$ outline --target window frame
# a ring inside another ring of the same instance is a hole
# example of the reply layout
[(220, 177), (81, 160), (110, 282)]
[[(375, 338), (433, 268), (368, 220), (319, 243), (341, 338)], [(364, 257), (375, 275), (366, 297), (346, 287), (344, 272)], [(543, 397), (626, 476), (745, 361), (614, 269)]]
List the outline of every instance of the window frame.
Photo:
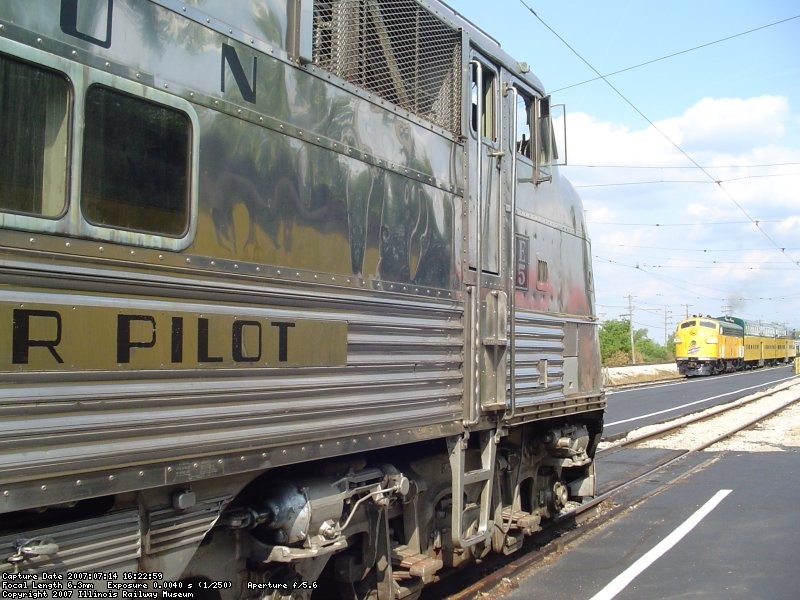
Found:
[[(472, 51), (470, 61), (475, 61), (481, 64), (482, 72), (483, 118), (482, 122), (476, 124), (475, 120), (477, 116), (472, 112), (477, 110), (477, 104), (473, 104), (473, 86), (476, 87), (475, 69), (471, 64), (468, 70), (469, 76), (468, 95), (467, 100), (469, 108), (468, 112), (468, 126), (470, 134), (474, 140), (480, 139), (484, 145), (495, 148), (499, 147), (499, 141), (501, 125), (500, 116), (501, 110), (500, 92), (500, 72), (497, 66), (488, 60), (480, 53)], [(491, 114), (488, 113), (486, 103), (487, 98), (492, 98)], [(486, 124), (490, 124), (492, 129), (490, 135), (486, 134)]]
[[(518, 80), (514, 78), (511, 83), (516, 91), (516, 101), (517, 105), (515, 110), (516, 118), (516, 122), (512, 124), (513, 128), (513, 133), (510, 137), (510, 150), (516, 153), (517, 159), (522, 159), (533, 165), (534, 160), (535, 144), (533, 137), (535, 134), (535, 109), (539, 96)], [(528, 137), (525, 141), (523, 148), (523, 143), (520, 137), (520, 121), (525, 118), (527, 130), (521, 134), (527, 133)], [(525, 111), (520, 111), (520, 103), (525, 107)]]
[(82, 214), (80, 219), (82, 234), (93, 238), (130, 245), (178, 251), (187, 248), (193, 240), (197, 229), (198, 206), (199, 144), (199, 120), (193, 107), (189, 102), (181, 98), (135, 82), (118, 78), (102, 72), (91, 71), (90, 76), (81, 89), (80, 98), (80, 107), (76, 107), (76, 118), (80, 119), (80, 134), (75, 136), (73, 171), (72, 208), (80, 213), (82, 184), (84, 131), (86, 118), (85, 105), (86, 96), (91, 88), (96, 85), (151, 103), (165, 106), (183, 113), (190, 123), (188, 172), (187, 176), (189, 197), (187, 201), (188, 221), (183, 235), (176, 237), (150, 232), (144, 232), (95, 224), (88, 221)]
[[(199, 142), (200, 136), (199, 119), (193, 105), (185, 99), (171, 94), (8, 39), (0, 38), (0, 52), (13, 60), (29, 64), (35, 68), (52, 71), (66, 80), (68, 89), (68, 144), (65, 165), (66, 191), (64, 208), (58, 217), (25, 214), (0, 209), (0, 228), (105, 241), (127, 245), (162, 250), (179, 251), (187, 248), (195, 238), (198, 219)], [(85, 102), (88, 91), (94, 84), (152, 103), (165, 106), (183, 114), (189, 120), (188, 195), (186, 206), (188, 216), (186, 230), (178, 237), (92, 224), (81, 213), (81, 182), (83, 167), (84, 128), (86, 123)]]
[[(79, 204), (82, 217), (90, 226), (150, 235), (159, 235), (169, 238), (177, 239), (185, 236), (191, 219), (189, 197), (184, 198), (185, 204), (183, 208), (182, 219), (183, 225), (179, 234), (174, 234), (149, 230), (132, 226), (125, 227), (118, 224), (104, 223), (97, 218), (97, 214), (90, 214), (94, 210), (98, 210), (89, 202), (85, 187), (81, 184), (81, 192), (76, 200)], [(123, 98), (144, 104), (151, 108), (177, 113), (186, 120), (189, 139), (187, 145), (187, 172), (185, 191), (188, 197), (190, 193), (190, 172), (192, 127), (191, 122), (183, 111), (177, 110), (171, 106), (149, 100), (136, 95), (123, 92), (118, 88), (93, 83), (85, 89), (84, 101), (88, 100), (92, 93), (99, 91), (112, 97)], [(88, 162), (84, 153), (81, 163), (81, 177), (86, 171)], [(86, 133), (89, 123), (88, 119), (84, 119), (83, 135), (85, 149)], [(126, 197), (121, 201), (130, 210), (136, 210)], [(106, 154), (105, 149), (100, 154)], [(105, 168), (101, 164), (99, 168)]]
[(557, 152), (556, 144), (551, 113), (551, 98), (548, 94), (537, 98), (535, 105), (533, 162), (535, 167), (535, 180), (537, 184), (552, 181), (554, 172), (553, 168), (558, 163), (554, 160)]
[(74, 79), (69, 72), (75, 70), (72, 63), (62, 58), (8, 39), (0, 38), (0, 53), (12, 60), (27, 64), (33, 67), (52, 72), (66, 80), (68, 97), (67, 116), (68, 122), (67, 126), (68, 132), (67, 156), (64, 163), (65, 169), (65, 192), (63, 208), (57, 216), (46, 216), (7, 210), (0, 208), (0, 228), (49, 233), (61, 232), (64, 228), (62, 222), (69, 219), (70, 211), (71, 182), (75, 132), (76, 96)]
[[(53, 158), (43, 157), (43, 172), (63, 166), (63, 173), (60, 179), (63, 191), (58, 212), (50, 214), (45, 213), (44, 209), (38, 213), (24, 210), (15, 210), (10, 207), (0, 205), (0, 210), (3, 214), (14, 215), (36, 219), (45, 219), (49, 221), (57, 221), (66, 214), (68, 207), (68, 198), (69, 180), (68, 175), (71, 150), (71, 141), (73, 134), (73, 106), (74, 90), (68, 77), (61, 71), (46, 65), (29, 61), (12, 54), (1, 52), (0, 59), (40, 73), (46, 73), (54, 79), (58, 79), (63, 85), (65, 103), (64, 104), (63, 131), (57, 135), (66, 137), (64, 141), (66, 153), (61, 159), (55, 161), (55, 165), (47, 164)], [(48, 197), (42, 189), (42, 206), (53, 200), (52, 196)], [(43, 154), (47, 153), (48, 149), (43, 149)]]

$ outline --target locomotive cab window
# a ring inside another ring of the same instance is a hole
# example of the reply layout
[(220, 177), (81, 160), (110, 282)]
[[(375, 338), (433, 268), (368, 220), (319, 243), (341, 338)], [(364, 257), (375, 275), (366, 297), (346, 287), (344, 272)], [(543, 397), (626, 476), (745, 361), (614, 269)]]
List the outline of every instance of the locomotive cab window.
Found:
[(20, 214), (54, 219), (60, 216), (66, 208), (67, 164), (69, 141), (69, 125), (70, 89), (66, 79), (62, 75), (0, 55), (0, 114), (4, 115), (0, 123), (0, 210)]
[(81, 191), (81, 208), (85, 219), (94, 225), (179, 238), (188, 230), (190, 214), (191, 121), (185, 114), (174, 108), (155, 103), (95, 84), (87, 91)]
[(479, 133), (481, 137), (489, 141), (496, 141), (496, 94), (495, 87), (496, 75), (493, 70), (483, 65), (479, 68), (476, 64), (471, 64), (471, 127), (473, 131)]
[(739, 326), (731, 324), (726, 324), (722, 323), (720, 327), (722, 334), (728, 336), (743, 337), (743, 330)]
[(537, 182), (548, 181), (552, 179), (552, 166), (557, 163), (558, 156), (556, 146), (555, 137), (551, 115), (550, 97), (548, 96), (539, 99), (537, 103), (537, 113), (536, 126), (537, 130), (535, 138), (536, 147), (534, 159), (536, 163), (537, 174), (536, 178)]
[(532, 127), (531, 127), (534, 103), (533, 98), (527, 94), (518, 89), (516, 96), (516, 129), (515, 148), (517, 153), (527, 158), (532, 159)]

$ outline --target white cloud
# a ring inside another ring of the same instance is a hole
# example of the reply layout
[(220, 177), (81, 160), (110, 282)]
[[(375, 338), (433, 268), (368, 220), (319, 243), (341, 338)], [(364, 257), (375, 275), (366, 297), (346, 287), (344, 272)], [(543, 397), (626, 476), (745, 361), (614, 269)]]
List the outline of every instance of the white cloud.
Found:
[(659, 128), (686, 151), (703, 153), (718, 152), (729, 154), (748, 150), (763, 144), (773, 143), (784, 135), (786, 130), (786, 121), (790, 118), (789, 104), (785, 97), (774, 96), (762, 96), (753, 98), (704, 98), (684, 112), (681, 116), (658, 123)]
[[(676, 321), (689, 303), (691, 311), (720, 315), (723, 305), (735, 305), (744, 317), (779, 321), (800, 327), (800, 270), (787, 256), (800, 260), (800, 251), (783, 253), (774, 246), (800, 249), (800, 136), (790, 134), (799, 116), (792, 114), (788, 100), (777, 95), (748, 98), (703, 98), (680, 115), (655, 123), (711, 174), (710, 178), (697, 168), (675, 169), (692, 163), (647, 123), (637, 130), (600, 120), (586, 114), (572, 114), (567, 118), (570, 167), (566, 172), (584, 199), (594, 254), (602, 258), (594, 264), (598, 305), (618, 307), (629, 292), (641, 303), (653, 305), (673, 304)], [(775, 298), (793, 295), (795, 304)], [(600, 165), (627, 166), (623, 168), (596, 168)], [(759, 221), (760, 231), (747, 217)], [(615, 309), (604, 310), (613, 318)]]
[(775, 228), (778, 233), (785, 235), (796, 233), (800, 233), (800, 216), (795, 215), (783, 218)]

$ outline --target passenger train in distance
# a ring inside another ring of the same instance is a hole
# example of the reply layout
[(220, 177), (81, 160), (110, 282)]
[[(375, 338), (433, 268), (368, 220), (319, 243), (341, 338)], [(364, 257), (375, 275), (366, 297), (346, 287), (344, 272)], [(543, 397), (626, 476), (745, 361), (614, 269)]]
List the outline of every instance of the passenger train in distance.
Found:
[(791, 333), (783, 326), (752, 321), (730, 316), (713, 317), (696, 315), (679, 323), (674, 337), (676, 362), (679, 373), (686, 376), (708, 375), (787, 363), (795, 358), (795, 344)]
[(255, 2), (179, 2), (175, 0), (6, 0), (0, 3), (0, 550), (0, 573), (99, 572), (102, 580), (165, 581), (200, 598), (310, 598), (322, 591), (346, 598), (411, 599), (442, 573), (494, 552), (511, 553), (546, 522), (595, 492), (594, 456), (602, 431), (604, 408), (590, 246), (580, 200), (557, 166), (554, 110), (541, 82), (493, 39), (438, 0), (266, 0)]

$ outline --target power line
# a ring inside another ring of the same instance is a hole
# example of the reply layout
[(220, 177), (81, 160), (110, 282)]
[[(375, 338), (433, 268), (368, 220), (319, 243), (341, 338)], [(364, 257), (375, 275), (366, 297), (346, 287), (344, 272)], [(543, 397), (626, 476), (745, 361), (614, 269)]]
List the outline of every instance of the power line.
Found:
[[(720, 261), (716, 260), (708, 261), (695, 261), (688, 259), (679, 259), (681, 264), (672, 265), (676, 268), (693, 268), (697, 266), (704, 268), (713, 268), (707, 265), (714, 265), (718, 267), (735, 267), (748, 265), (752, 266), (754, 261)], [(784, 265), (780, 270), (785, 270), (785, 263), (773, 261), (759, 261), (758, 265)], [(641, 261), (647, 259), (644, 257), (639, 257), (640, 265), (651, 267), (660, 265), (649, 264)], [(653, 260), (658, 260), (658, 257), (653, 257)]]
[(710, 266), (707, 261), (700, 264), (685, 264), (675, 265), (653, 264), (642, 261), (637, 261), (636, 265), (632, 265), (595, 255), (595, 258), (612, 264), (646, 272), (648, 268), (697, 270), (700, 269), (716, 269), (728, 267), (738, 269), (744, 271), (794, 271), (794, 268), (780, 267), (769, 267), (763, 265), (780, 264), (785, 264), (772, 261), (763, 262), (757, 265), (747, 266), (750, 263), (742, 262), (720, 261), (711, 261)]
[[(696, 180), (662, 179), (656, 180), (629, 182), (615, 182), (596, 184), (572, 184), (576, 188), (588, 188), (607, 187), (636, 185), (648, 185), (682, 183), (701, 184), (706, 185), (711, 184), (715, 184), (719, 185), (723, 183), (762, 178), (787, 177), (795, 177), (800, 176), (800, 173), (783, 173), (781, 174), (773, 174), (751, 175), (722, 179), (718, 179), (713, 181), (707, 180)], [(695, 167), (685, 167), (689, 169)]]
[[(724, 221), (702, 222), (678, 223), (630, 223), (608, 222), (600, 222), (590, 221), (591, 225), (620, 226), (655, 227), (681, 227), (703, 225), (730, 225), (749, 224), (751, 221)], [(774, 219), (770, 220), (758, 220), (759, 223), (780, 223), (784, 221), (783, 219)]]
[(662, 179), (660, 180), (641, 181), (633, 182), (616, 182), (597, 184), (573, 184), (573, 187), (578, 188), (589, 188), (612, 187), (624, 186), (643, 185), (670, 184), (675, 183), (687, 183), (707, 185), (712, 182), (701, 180), (666, 180)]
[[(772, 250), (767, 248), (728, 248), (714, 249), (692, 248), (680, 248), (642, 245), (622, 244), (615, 244), (615, 246), (620, 247), (660, 250), (674, 252), (678, 251), (687, 252), (700, 252), (704, 253), (727, 252), (735, 252), (739, 253), (748, 252), (756, 252), (770, 250)], [(800, 250), (800, 248), (786, 248), (787, 251), (795, 251)], [(591, 224), (604, 224), (602, 223), (596, 223), (592, 222)]]
[(773, 246), (795, 265), (800, 269), (800, 262), (794, 260), (786, 254), (785, 248), (780, 246), (768, 233), (761, 228), (757, 220), (753, 218), (728, 190), (722, 185), (722, 181), (717, 179), (681, 147), (675, 142), (604, 76), (585, 58), (539, 16), (524, 0), (519, 0), (539, 22), (555, 36), (588, 67), (600, 78), (626, 103), (649, 124), (658, 133), (711, 181), (716, 183), (718, 187), (739, 210)]
[[(598, 77), (593, 78), (577, 83), (553, 90), (554, 93), (573, 88), (579, 86), (622, 73), (665, 60), (684, 54), (696, 51), (704, 48), (740, 37), (758, 31), (791, 21), (800, 17), (800, 15), (796, 15), (782, 20), (771, 23), (703, 44), (654, 59), (650, 60), (634, 65), (603, 75), (598, 74)], [(529, 10), (533, 11), (526, 5)]]
[[(730, 294), (729, 291), (709, 288), (706, 282), (698, 283), (684, 279), (677, 279), (647, 270), (652, 267), (646, 264), (638, 263), (634, 265), (596, 255), (592, 255), (595, 260), (644, 273), (654, 278), (668, 283), (674, 288), (690, 293), (694, 298), (699, 300), (706, 299), (716, 299)], [(782, 301), (800, 298), (800, 293), (796, 294), (786, 294), (778, 296), (764, 297), (743, 297), (738, 299), (745, 301)], [(697, 290), (709, 290), (710, 293), (704, 294)]]
[[(567, 166), (586, 168), (607, 168), (630, 169), (695, 169), (695, 166), (661, 165), (597, 165), (575, 164), (571, 164)], [(800, 165), (798, 162), (789, 162), (785, 163), (771, 163), (743, 165), (719, 165), (705, 166), (706, 169), (739, 169), (762, 168), (784, 166), (795, 166)]]
[[(677, 279), (653, 272), (649, 271), (647, 267), (643, 267), (639, 264), (634, 265), (628, 264), (622, 262), (597, 255), (593, 255), (594, 259), (601, 262), (605, 262), (620, 267), (638, 271), (646, 274), (653, 278), (667, 283), (677, 290), (681, 290), (690, 294), (687, 298), (691, 298), (699, 300), (717, 299), (729, 295), (730, 292), (717, 289), (710, 289), (706, 282), (700, 283), (689, 281), (685, 279)], [(765, 301), (774, 302), (792, 300), (800, 298), (800, 294), (784, 294), (779, 296), (759, 297), (742, 297), (737, 299), (743, 301)], [(703, 293), (698, 290), (707, 290), (712, 293)]]
[[(651, 268), (674, 269), (718, 269), (724, 265), (719, 264), (715, 264), (711, 266), (691, 265), (666, 265), (642, 263), (642, 267)], [(794, 271), (794, 268), (786, 267), (765, 267), (761, 265), (755, 266), (743, 266), (745, 263), (727, 263), (730, 265), (736, 265), (737, 270), (746, 271)]]
[(746, 180), (753, 179), (765, 178), (782, 177), (792, 177), (800, 175), (800, 173), (777, 173), (775, 174), (762, 174), (748, 175), (739, 177), (735, 177), (717, 180), (717, 183), (723, 183)]
[[(653, 278), (665, 281), (675, 288), (681, 290), (694, 294), (698, 294), (698, 289), (709, 289), (706, 284), (701, 285), (693, 282), (688, 282), (683, 279), (677, 280), (674, 278), (651, 272), (637, 264), (633, 265), (626, 264), (615, 260), (594, 255), (595, 259), (622, 267), (639, 271), (645, 273)], [(715, 293), (697, 297), (716, 298), (718, 294), (724, 295), (726, 292), (719, 290), (711, 290)], [(686, 285), (695, 287), (686, 287)]]

